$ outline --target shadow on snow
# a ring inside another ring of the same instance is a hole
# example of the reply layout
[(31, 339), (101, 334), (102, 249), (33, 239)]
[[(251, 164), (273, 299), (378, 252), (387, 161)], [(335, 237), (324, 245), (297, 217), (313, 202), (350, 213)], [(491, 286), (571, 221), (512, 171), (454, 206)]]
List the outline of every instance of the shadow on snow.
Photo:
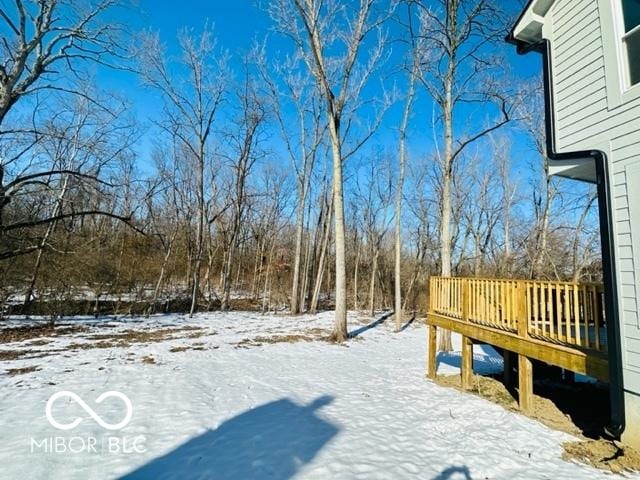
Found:
[[(473, 360), (473, 368), (474, 372), (483, 375), (503, 372), (503, 360), (501, 356), (491, 348), (487, 346), (484, 346), (485, 354), (474, 353)], [(462, 361), (460, 352), (438, 352), (437, 357), (437, 364), (443, 363), (456, 368), (461, 368)]]
[(393, 311), (391, 311), (384, 314), (384, 315), (368, 324), (353, 330), (348, 334), (349, 338), (354, 338), (364, 333), (369, 330), (377, 327), (383, 324), (387, 319), (393, 315)]
[(333, 401), (332, 396), (323, 396), (308, 405), (299, 405), (287, 398), (268, 403), (240, 414), (224, 423), (218, 427), (190, 440), (163, 456), (155, 459), (121, 478), (126, 480), (141, 479), (187, 479), (204, 478), (227, 479), (289, 479), (314, 458), (318, 453), (338, 432), (337, 427), (316, 415), (317, 410)]
[(470, 473), (468, 467), (464, 466), (454, 466), (448, 468), (443, 471), (438, 475), (431, 480), (473, 480)]

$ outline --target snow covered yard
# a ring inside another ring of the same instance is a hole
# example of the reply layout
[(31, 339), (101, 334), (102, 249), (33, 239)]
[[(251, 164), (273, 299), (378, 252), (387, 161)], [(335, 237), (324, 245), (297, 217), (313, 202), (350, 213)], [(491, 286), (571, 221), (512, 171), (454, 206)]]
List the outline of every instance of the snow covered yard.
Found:
[[(350, 315), (350, 328), (359, 335), (345, 345), (329, 344), (316, 338), (331, 327), (332, 313), (295, 317), (232, 312), (199, 315), (192, 319), (177, 315), (105, 321), (98, 328), (93, 320), (81, 319), (72, 322), (84, 327), (65, 335), (0, 344), (0, 399), (0, 478), (31, 478), (274, 479), (302, 478), (389, 479), (533, 479), (611, 478), (611, 474), (561, 460), (561, 443), (572, 438), (482, 399), (436, 385), (424, 378), (426, 347), (424, 326), (414, 324), (395, 335), (389, 321), (367, 329), (365, 317)], [(120, 423), (127, 410), (119, 398), (107, 398), (99, 405), (94, 400), (107, 391), (121, 391), (132, 403), (131, 421), (121, 430), (106, 430), (76, 402), (65, 397), (52, 404), (52, 417), (63, 425), (82, 417), (80, 425), (67, 431), (53, 428), (45, 412), (48, 399), (60, 390), (74, 392), (107, 424)], [(482, 371), (501, 370), (500, 358), (477, 347), (475, 365)], [(443, 356), (439, 373), (456, 373), (459, 355)]]

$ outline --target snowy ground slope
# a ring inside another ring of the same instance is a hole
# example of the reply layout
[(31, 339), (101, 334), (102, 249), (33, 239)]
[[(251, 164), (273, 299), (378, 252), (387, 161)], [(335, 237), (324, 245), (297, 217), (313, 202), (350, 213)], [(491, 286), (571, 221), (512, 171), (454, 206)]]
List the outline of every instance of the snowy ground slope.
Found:
[[(48, 478), (81, 479), (120, 478), (179, 479), (187, 478), (244, 479), (330, 478), (361, 479), (535, 479), (612, 478), (609, 474), (561, 460), (561, 443), (570, 437), (476, 397), (438, 386), (424, 379), (426, 348), (424, 327), (413, 325), (394, 335), (390, 320), (365, 331), (363, 318), (351, 315), (351, 330), (360, 330), (358, 338), (343, 346), (323, 342), (267, 343), (263, 338), (289, 334), (317, 334), (319, 329), (330, 328), (332, 314), (296, 317), (235, 313), (198, 315), (192, 320), (182, 316), (157, 316), (145, 321), (109, 321), (110, 333), (153, 328), (176, 328), (176, 334), (160, 342), (86, 349), (81, 344), (99, 341), (88, 333), (52, 338), (49, 343), (28, 341), (0, 346), (0, 350), (56, 351), (53, 355), (0, 362), (0, 478)], [(82, 424), (70, 431), (53, 429), (44, 413), (48, 397), (63, 389), (77, 394), (105, 421), (116, 423), (122, 418), (123, 403), (113, 398), (97, 405), (94, 400), (105, 391), (118, 390), (134, 403), (131, 422), (120, 431), (106, 431), (72, 400), (56, 402), (52, 412), (61, 424), (82, 416)], [(32, 454), (33, 438), (38, 442), (51, 437), (76, 438), (76, 450), (83, 439), (98, 438), (100, 449), (75, 453), (44, 453), (41, 442)], [(106, 451), (102, 443), (112, 437), (129, 442), (144, 437), (144, 452)], [(502, 368), (498, 356), (477, 348), (476, 366), (488, 371)], [(439, 372), (456, 373), (460, 355), (443, 356)], [(5, 375), (3, 370), (39, 366), (39, 371), (15, 376)], [(151, 355), (156, 363), (144, 363), (142, 359)], [(200, 327), (204, 330), (179, 330), (184, 327)], [(178, 351), (191, 345), (201, 349)]]

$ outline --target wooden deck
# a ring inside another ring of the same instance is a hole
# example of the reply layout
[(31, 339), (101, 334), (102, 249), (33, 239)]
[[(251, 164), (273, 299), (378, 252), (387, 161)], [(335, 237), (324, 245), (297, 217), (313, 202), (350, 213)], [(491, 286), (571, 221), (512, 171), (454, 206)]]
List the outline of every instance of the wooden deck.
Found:
[(607, 346), (603, 308), (603, 286), (599, 284), (584, 284), (543, 281), (432, 277), (430, 283), (430, 296), (427, 320), (429, 327), (429, 348), (428, 375), (435, 378), (436, 360), (436, 328), (442, 328), (460, 333), (463, 337), (462, 360), (462, 386), (469, 386), (472, 374), (473, 342), (486, 343), (518, 355), (521, 406), (528, 410), (531, 400), (530, 395), (532, 391), (531, 360), (536, 360), (608, 382)]

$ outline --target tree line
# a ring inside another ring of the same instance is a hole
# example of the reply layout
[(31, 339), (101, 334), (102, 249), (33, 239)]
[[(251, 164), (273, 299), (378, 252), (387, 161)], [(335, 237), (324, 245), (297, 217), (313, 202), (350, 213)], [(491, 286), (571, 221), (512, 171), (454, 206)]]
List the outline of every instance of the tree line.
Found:
[[(539, 79), (519, 78), (509, 70), (503, 38), (516, 9), (495, 0), (273, 0), (266, 9), (275, 32), (243, 53), (230, 53), (217, 39), (211, 24), (182, 30), (166, 44), (155, 31), (133, 33), (124, 21), (131, 7), (116, 1), (17, 0), (0, 8), (3, 37), (0, 53), (0, 312), (61, 314), (114, 312), (143, 314), (237, 308), (288, 309), (293, 313), (336, 309), (335, 340), (347, 338), (347, 310), (394, 309), (397, 326), (424, 307), (430, 275), (456, 275), (595, 280), (600, 274), (595, 190), (589, 186), (548, 176)], [(131, 97), (102, 86), (102, 71), (119, 72), (159, 102), (140, 119)], [(272, 35), (289, 48), (281, 53), (272, 47)]]

